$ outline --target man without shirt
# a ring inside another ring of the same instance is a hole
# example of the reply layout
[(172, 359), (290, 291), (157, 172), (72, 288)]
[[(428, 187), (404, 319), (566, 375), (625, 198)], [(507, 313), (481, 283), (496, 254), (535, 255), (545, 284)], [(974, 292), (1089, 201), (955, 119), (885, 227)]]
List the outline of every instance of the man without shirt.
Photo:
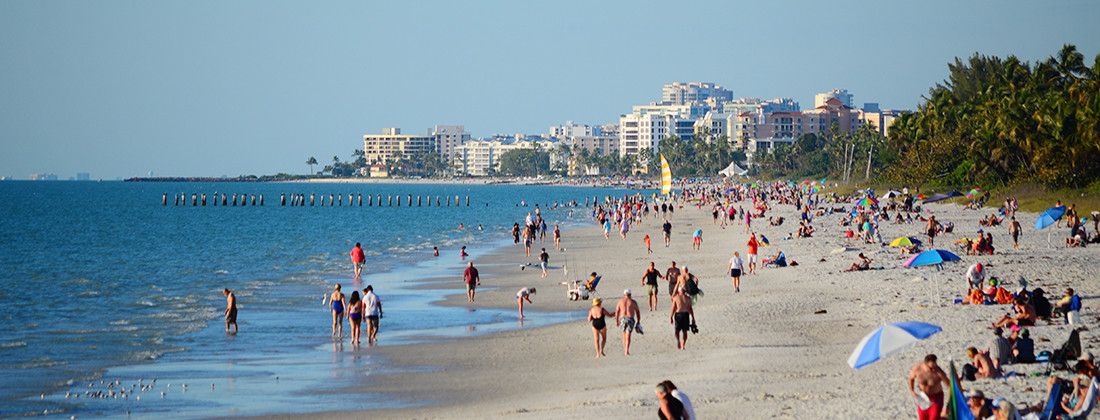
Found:
[(910, 391), (914, 398), (918, 398), (918, 391), (924, 394), (931, 401), (931, 405), (926, 409), (918, 409), (918, 420), (938, 420), (942, 417), (947, 417), (947, 407), (944, 403), (944, 389), (942, 384), (950, 388), (950, 381), (945, 373), (937, 364), (937, 358), (934, 354), (930, 354), (925, 357), (923, 362), (913, 367), (910, 373), (908, 383)]
[(236, 295), (227, 288), (223, 288), (223, 293), (227, 298), (227, 308), (225, 312), (226, 332), (229, 332), (230, 325), (232, 325), (234, 334), (238, 332), (236, 317), (237, 317)]
[(656, 310), (657, 296), (657, 289), (658, 287), (657, 278), (663, 278), (659, 270), (655, 269), (655, 262), (650, 262), (648, 268), (644, 274), (642, 280), (642, 285), (646, 287), (649, 305), (649, 310), (652, 311)]
[(668, 283), (668, 290), (670, 298), (675, 296), (676, 286), (678, 280), (681, 273), (681, 271), (676, 265), (676, 261), (671, 261), (670, 267), (666, 270), (665, 279)]
[(629, 356), (629, 350), (631, 341), (631, 334), (640, 321), (640, 310), (636, 301), (632, 299), (630, 289), (624, 290), (624, 297), (617, 303), (615, 312), (616, 322), (616, 327), (621, 326), (623, 330), (623, 338), (624, 354)]
[(695, 324), (695, 319), (691, 299), (683, 288), (679, 288), (674, 296), (672, 300), (672, 309), (670, 317), (670, 321), (674, 326), (674, 336), (676, 337), (678, 349), (683, 350), (686, 348), (686, 343), (687, 335), (691, 325)]

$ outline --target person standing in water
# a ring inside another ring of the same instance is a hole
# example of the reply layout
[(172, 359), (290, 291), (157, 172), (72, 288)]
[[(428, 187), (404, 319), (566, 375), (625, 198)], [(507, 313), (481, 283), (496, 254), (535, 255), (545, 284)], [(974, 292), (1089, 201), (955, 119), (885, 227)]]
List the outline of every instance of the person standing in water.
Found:
[(520, 318), (524, 318), (525, 316), (523, 312), (524, 304), (525, 299), (529, 303), (533, 303), (530, 299), (530, 295), (535, 294), (537, 289), (533, 287), (531, 288), (523, 288), (518, 291), (516, 296), (518, 305)]
[(364, 294), (362, 303), (365, 316), (368, 326), (368, 344), (377, 342), (377, 333), (379, 329), (379, 321), (382, 316), (382, 305), (379, 298), (373, 291), (373, 287), (369, 284), (363, 291)]
[(336, 284), (335, 289), (330, 295), (330, 306), (333, 317), (333, 330), (332, 337), (342, 337), (342, 321), (344, 312), (346, 305), (345, 295), (341, 292), (341, 288), (340, 284)]
[(352, 250), (351, 249), (350, 256), (352, 263), (353, 261), (354, 278), (358, 280), (361, 276), (362, 267), (365, 261), (365, 255), (361, 247), (360, 243), (357, 242)]
[(235, 294), (227, 288), (223, 288), (223, 293), (227, 298), (227, 306), (225, 313), (226, 332), (229, 332), (230, 325), (232, 325), (234, 334), (238, 332), (236, 317), (237, 319), (237, 310)]
[(463, 279), (466, 285), (468, 297), (468, 302), (474, 302), (476, 286), (480, 286), (480, 282), (478, 270), (474, 267), (472, 262), (468, 262), (468, 265), (463, 274)]

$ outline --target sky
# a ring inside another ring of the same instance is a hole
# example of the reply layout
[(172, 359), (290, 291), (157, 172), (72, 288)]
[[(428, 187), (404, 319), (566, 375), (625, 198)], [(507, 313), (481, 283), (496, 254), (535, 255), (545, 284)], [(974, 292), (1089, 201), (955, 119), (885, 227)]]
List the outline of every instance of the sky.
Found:
[(65, 180), (83, 171), (104, 180), (141, 176), (227, 176), (309, 172), (305, 161), (313, 155), (321, 164), (350, 159), (365, 135), (398, 126), (406, 134), (424, 134), (436, 125), (464, 125), (474, 138), (517, 133), (538, 134), (567, 121), (593, 125), (615, 122), (633, 106), (660, 100), (661, 86), (678, 81), (714, 82), (732, 91), (735, 97), (793, 97), (805, 109), (813, 107), (813, 94), (841, 87), (853, 94), (855, 105), (877, 101), (882, 108), (915, 109), (928, 89), (948, 76), (947, 63), (978, 53), (1033, 62), (1046, 59), (1067, 43), (1076, 45), (1090, 66), (1100, 49), (1100, 1), (944, 1), (714, 1), (539, 1), (41, 1), (1, 0), (0, 5), (0, 175), (26, 180), (33, 173), (54, 173)]

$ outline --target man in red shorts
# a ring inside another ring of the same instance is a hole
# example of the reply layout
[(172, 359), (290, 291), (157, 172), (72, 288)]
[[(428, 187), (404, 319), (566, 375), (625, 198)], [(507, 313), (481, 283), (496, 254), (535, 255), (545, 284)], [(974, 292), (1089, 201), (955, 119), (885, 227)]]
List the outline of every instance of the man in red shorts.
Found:
[(951, 382), (945, 373), (937, 364), (937, 358), (934, 354), (930, 354), (925, 357), (923, 362), (913, 367), (910, 373), (908, 384), (913, 397), (920, 401), (922, 395), (932, 402), (927, 408), (922, 408), (918, 404), (918, 420), (938, 420), (942, 417), (947, 417), (946, 411), (947, 407), (944, 403), (944, 384), (948, 390)]

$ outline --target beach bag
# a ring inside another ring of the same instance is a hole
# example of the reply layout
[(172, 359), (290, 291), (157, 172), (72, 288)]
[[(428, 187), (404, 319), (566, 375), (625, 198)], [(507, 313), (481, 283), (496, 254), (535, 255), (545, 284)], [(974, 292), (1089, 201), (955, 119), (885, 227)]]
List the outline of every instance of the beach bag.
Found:
[(685, 281), (685, 292), (689, 295), (694, 295), (700, 293), (696, 282), (693, 276)]

